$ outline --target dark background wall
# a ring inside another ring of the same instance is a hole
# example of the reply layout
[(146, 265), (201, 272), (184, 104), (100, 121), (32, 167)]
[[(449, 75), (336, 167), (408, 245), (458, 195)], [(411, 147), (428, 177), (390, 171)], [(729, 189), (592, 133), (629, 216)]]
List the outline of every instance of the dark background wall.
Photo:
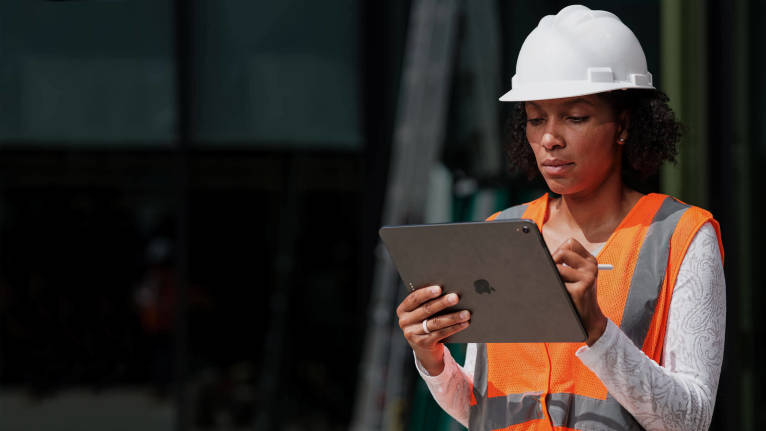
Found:
[[(301, 2), (171, 0), (2, 2), (0, 6), (0, 429), (127, 429), (255, 429), (302, 430), (345, 429), (351, 424), (370, 300), (375, 246), (385, 191), (412, 0)], [(763, 305), (762, 276), (753, 269), (762, 258), (757, 174), (766, 164), (766, 140), (757, 132), (764, 115), (759, 23), (766, 11), (757, 1), (604, 1), (585, 2), (588, 7), (616, 12), (641, 40), (658, 89), (680, 91), (664, 73), (676, 73), (685, 82), (702, 75), (703, 93), (683, 86), (681, 117), (707, 140), (685, 141), (686, 151), (708, 154), (700, 163), (689, 156), (647, 184), (647, 189), (669, 191), (712, 210), (723, 226), (728, 292), (727, 349), (713, 429), (757, 429), (764, 422), (756, 415), (765, 400), (760, 393), (763, 323), (756, 311)], [(454, 219), (469, 218), (471, 198), (483, 189), (501, 190), (495, 205), (514, 203), (542, 189), (500, 170), (477, 169), (474, 69), (462, 10), (441, 162), (450, 174)], [(556, 13), (565, 1), (492, 1), (499, 30), (497, 95), (508, 88), (520, 45), (542, 15)], [(416, 420), (436, 410), (409, 373), (400, 424), (411, 429), (449, 429), (449, 420)], [(669, 68), (667, 48), (677, 35), (685, 52), (698, 52), (705, 71)], [(679, 20), (663, 24), (675, 4), (684, 9)], [(500, 135), (507, 106), (499, 106), (495, 122)], [(704, 107), (699, 120), (691, 117), (689, 105)]]

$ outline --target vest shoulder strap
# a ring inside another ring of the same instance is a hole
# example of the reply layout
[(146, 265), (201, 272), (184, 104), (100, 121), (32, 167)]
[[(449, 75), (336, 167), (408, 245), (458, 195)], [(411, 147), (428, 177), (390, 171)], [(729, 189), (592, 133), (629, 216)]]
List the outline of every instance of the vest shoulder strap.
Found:
[(547, 209), (547, 193), (536, 200), (522, 204), (513, 206), (501, 211), (497, 212), (488, 218), (487, 221), (508, 219), (529, 218), (533, 218), (528, 214), (534, 210), (538, 210), (542, 208)]
[(716, 233), (722, 261), (724, 257), (724, 252), (721, 240), (719, 223), (714, 219), (711, 213), (701, 208), (689, 205), (678, 221), (675, 229), (670, 239), (667, 267), (667, 273), (664, 280), (664, 284), (656, 301), (656, 308), (652, 322), (644, 339), (642, 349), (647, 355), (659, 362), (663, 350), (667, 321), (667, 315), (680, 268), (689, 247), (700, 228), (706, 223), (710, 223)]

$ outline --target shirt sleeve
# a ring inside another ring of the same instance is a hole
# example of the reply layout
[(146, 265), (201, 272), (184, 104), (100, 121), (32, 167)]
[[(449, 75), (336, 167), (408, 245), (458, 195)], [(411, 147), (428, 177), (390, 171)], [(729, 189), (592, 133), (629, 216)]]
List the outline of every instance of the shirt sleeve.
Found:
[(721, 256), (717, 236), (711, 224), (707, 222), (698, 232), (689, 247), (680, 268), (669, 310), (666, 335), (661, 366), (645, 355), (613, 322), (609, 321), (602, 337), (590, 347), (585, 346), (578, 350), (577, 357), (598, 376), (612, 396), (647, 430), (705, 430), (710, 426), (723, 357), (726, 307), (725, 300), (725, 281)]
[(475, 343), (469, 343), (466, 352), (466, 361), (463, 367), (459, 366), (452, 356), (448, 348), (444, 346), (444, 368), (440, 375), (430, 376), (415, 356), (416, 367), (435, 400), (443, 410), (464, 426), (468, 427), (470, 400), (476, 352), (476, 347)]

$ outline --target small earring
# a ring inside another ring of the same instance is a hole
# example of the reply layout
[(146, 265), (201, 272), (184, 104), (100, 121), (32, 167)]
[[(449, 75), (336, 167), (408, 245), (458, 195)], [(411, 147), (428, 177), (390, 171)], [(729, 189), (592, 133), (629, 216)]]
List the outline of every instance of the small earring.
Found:
[(623, 143), (627, 142), (626, 141), (626, 139), (621, 137), (621, 138), (618, 139), (618, 142)]

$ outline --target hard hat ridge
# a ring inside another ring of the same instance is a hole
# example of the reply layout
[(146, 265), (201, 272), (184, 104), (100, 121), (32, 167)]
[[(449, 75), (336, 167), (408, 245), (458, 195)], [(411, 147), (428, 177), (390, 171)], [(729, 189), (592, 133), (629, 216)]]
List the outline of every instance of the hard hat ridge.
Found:
[(592, 10), (582, 5), (572, 5), (564, 7), (557, 15), (549, 15), (542, 18), (539, 25), (543, 25), (543, 21), (547, 21), (557, 26), (564, 28), (571, 28), (590, 20), (601, 18), (613, 19), (620, 21), (618, 17), (611, 12), (599, 10)]
[(647, 70), (645, 56), (638, 40), (629, 28), (615, 15), (606, 11), (592, 10), (582, 5), (572, 5), (564, 8), (558, 14), (543, 17), (536, 28), (530, 33), (520, 50), (515, 73), (512, 79), (512, 89), (500, 98), (501, 101), (518, 101), (563, 98), (629, 88), (653, 89), (651, 75)]

